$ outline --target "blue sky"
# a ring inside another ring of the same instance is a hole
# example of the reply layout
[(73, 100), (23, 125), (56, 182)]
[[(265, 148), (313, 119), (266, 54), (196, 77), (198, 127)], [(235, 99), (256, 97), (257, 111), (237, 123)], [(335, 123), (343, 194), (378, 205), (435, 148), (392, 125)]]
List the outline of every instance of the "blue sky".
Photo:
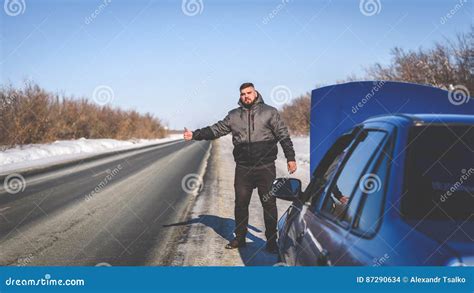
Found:
[[(168, 123), (171, 128), (202, 127), (224, 117), (229, 110), (236, 106), (239, 84), (252, 80), (268, 104), (281, 106), (277, 100), (270, 98), (272, 90), (279, 85), (289, 89), (293, 98), (313, 89), (316, 85), (333, 83), (352, 74), (363, 75), (363, 68), (376, 62), (389, 63), (390, 49), (397, 46), (407, 49), (428, 48), (436, 41), (454, 37), (457, 33), (466, 32), (473, 23), (473, 0), (365, 0), (361, 2), (373, 2), (376, 6), (360, 5), (361, 1), (306, 1), (300, 0), (254, 1), (227, 1), (195, 0), (196, 6), (188, 1), (76, 0), (65, 1), (53, 0), (4, 0), (4, 9), (0, 13), (0, 71), (1, 83), (20, 86), (25, 79), (32, 80), (49, 91), (93, 99), (94, 90), (103, 84), (113, 90), (112, 106), (152, 113)], [(20, 14), (5, 4), (12, 1), (20, 3)]]

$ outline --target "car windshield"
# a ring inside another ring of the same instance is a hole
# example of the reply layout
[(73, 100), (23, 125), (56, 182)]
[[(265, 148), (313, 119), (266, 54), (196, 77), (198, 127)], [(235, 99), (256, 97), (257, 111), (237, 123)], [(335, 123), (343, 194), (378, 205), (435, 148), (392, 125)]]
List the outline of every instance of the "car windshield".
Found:
[(410, 132), (407, 153), (407, 165), (405, 171), (404, 191), (401, 204), (401, 212), (406, 219), (421, 220), (472, 221), (474, 217), (471, 217), (474, 207), (474, 126), (460, 125), (429, 125), (427, 126), (414, 126)]

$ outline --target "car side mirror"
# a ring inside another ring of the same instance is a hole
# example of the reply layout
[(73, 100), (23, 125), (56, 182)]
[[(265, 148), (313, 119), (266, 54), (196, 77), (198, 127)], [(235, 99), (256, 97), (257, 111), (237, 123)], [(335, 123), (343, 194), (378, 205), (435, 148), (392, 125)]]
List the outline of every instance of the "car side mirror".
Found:
[(301, 185), (302, 185), (300, 180), (295, 178), (278, 178), (273, 181), (271, 191), (270, 190), (271, 195), (277, 198), (284, 200), (293, 201), (300, 197), (301, 191)]

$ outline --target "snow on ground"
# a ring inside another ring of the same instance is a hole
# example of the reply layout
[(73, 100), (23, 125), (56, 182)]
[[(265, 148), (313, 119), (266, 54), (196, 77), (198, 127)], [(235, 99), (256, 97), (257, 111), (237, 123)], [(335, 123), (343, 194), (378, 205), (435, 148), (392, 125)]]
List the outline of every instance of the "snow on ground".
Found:
[(310, 156), (310, 147), (309, 143), (310, 141), (308, 136), (297, 136), (291, 138), (293, 142), (296, 155), (296, 157), (298, 164), (301, 168), (307, 168), (309, 172)]
[(44, 144), (30, 144), (8, 149), (4, 151), (0, 151), (0, 163), (1, 173), (9, 171), (50, 165), (72, 160), (85, 158), (90, 156), (114, 151), (138, 148), (148, 145), (162, 143), (175, 140), (182, 139), (182, 134), (173, 134), (166, 138), (158, 139), (135, 139), (124, 141), (112, 139), (88, 139), (82, 138), (75, 140), (59, 140), (52, 143)]
[[(169, 227), (177, 227), (175, 239), (170, 242), (170, 256), (167, 265), (186, 266), (261, 266), (274, 265), (277, 260), (276, 254), (267, 253), (264, 248), (265, 244), (263, 213), (263, 209), (256, 189), (253, 193), (249, 208), (249, 228), (247, 236), (247, 246), (238, 250), (228, 250), (224, 249), (225, 244), (233, 238), (234, 220), (234, 185), (235, 164), (232, 158), (232, 143), (230, 135), (213, 142), (211, 154), (203, 181), (203, 187), (196, 200), (187, 221), (180, 223), (170, 223)], [(297, 172), (290, 176), (301, 180), (304, 189), (310, 181), (309, 160), (309, 137), (297, 137), (293, 139), (298, 167)], [(276, 162), (277, 172), (277, 177), (288, 177), (286, 160), (280, 147), (278, 158)], [(284, 213), (291, 203), (290, 201), (277, 200), (278, 218)]]

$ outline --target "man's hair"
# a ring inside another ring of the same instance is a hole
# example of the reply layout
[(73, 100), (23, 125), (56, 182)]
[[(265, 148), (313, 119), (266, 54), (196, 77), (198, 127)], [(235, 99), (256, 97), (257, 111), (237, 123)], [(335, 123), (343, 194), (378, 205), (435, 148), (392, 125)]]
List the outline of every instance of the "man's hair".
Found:
[(246, 88), (250, 87), (255, 88), (253, 83), (247, 82), (245, 83), (244, 83), (241, 85), (239, 90), (241, 91)]

